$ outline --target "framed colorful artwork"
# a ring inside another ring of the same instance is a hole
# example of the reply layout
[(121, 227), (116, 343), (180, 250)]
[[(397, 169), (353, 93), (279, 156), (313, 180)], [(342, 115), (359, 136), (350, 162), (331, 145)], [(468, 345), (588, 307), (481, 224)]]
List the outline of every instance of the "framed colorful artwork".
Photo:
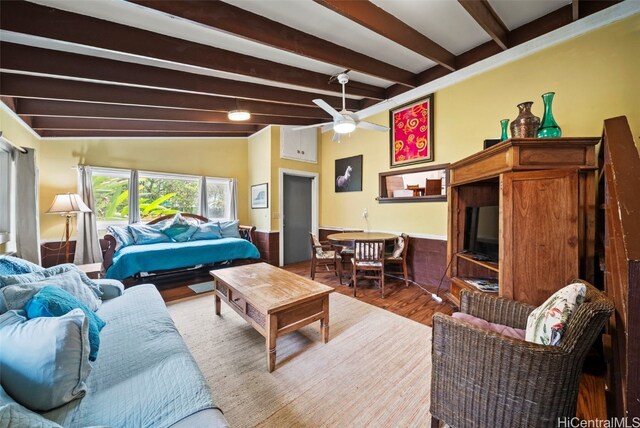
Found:
[(390, 111), (390, 117), (389, 122), (391, 127), (390, 138), (390, 168), (434, 161), (433, 144), (434, 139), (433, 118), (433, 93), (423, 99), (406, 104)]

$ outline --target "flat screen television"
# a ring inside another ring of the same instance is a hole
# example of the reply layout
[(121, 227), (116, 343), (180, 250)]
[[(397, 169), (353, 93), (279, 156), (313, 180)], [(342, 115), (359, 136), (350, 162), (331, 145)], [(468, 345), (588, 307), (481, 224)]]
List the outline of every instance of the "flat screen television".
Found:
[(463, 250), (468, 253), (478, 260), (494, 261), (498, 262), (499, 238), (499, 206), (480, 206), (478, 207), (467, 207), (465, 214), (464, 245)]

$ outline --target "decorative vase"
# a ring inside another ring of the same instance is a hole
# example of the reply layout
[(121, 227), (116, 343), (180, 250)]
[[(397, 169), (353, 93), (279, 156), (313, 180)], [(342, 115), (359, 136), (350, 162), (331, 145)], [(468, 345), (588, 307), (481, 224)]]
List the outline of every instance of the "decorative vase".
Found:
[(508, 139), (508, 135), (507, 131), (509, 122), (509, 119), (503, 119), (500, 121), (501, 127), (501, 134), (500, 141), (504, 141)]
[(561, 137), (562, 133), (561, 129), (558, 125), (553, 116), (552, 109), (552, 104), (555, 93), (553, 92), (549, 92), (542, 95), (542, 97), (544, 104), (544, 112), (540, 126), (537, 132), (537, 138), (557, 138)]
[(540, 118), (532, 114), (531, 109), (533, 103), (531, 100), (517, 105), (520, 114), (511, 122), (510, 127), (512, 138), (535, 138), (540, 125)]

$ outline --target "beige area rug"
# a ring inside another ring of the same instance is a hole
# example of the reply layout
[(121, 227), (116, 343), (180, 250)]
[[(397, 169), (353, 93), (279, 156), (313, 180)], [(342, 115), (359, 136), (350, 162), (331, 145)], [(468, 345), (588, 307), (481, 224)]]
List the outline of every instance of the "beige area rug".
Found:
[(214, 315), (214, 296), (209, 294), (167, 304), (170, 313), (212, 390), (216, 404), (221, 407), (232, 428), (261, 426), (266, 427), (365, 427), (424, 427), (430, 424), (429, 409), (431, 328), (343, 295), (332, 293), (330, 297), (330, 340), (326, 345), (320, 341), (319, 321), (278, 339), (276, 369), (271, 374), (266, 371), (265, 339), (223, 302), (221, 317)]

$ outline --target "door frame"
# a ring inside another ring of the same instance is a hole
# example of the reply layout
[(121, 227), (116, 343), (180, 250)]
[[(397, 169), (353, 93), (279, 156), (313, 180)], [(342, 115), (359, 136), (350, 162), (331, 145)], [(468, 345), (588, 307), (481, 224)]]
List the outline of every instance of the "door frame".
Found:
[(279, 168), (279, 213), (278, 217), (279, 221), (279, 266), (284, 266), (284, 212), (283, 214), (284, 205), (283, 198), (284, 176), (288, 175), (311, 178), (311, 196), (312, 232), (317, 235), (318, 231), (319, 217), (319, 173), (306, 171), (289, 169), (283, 168)]

